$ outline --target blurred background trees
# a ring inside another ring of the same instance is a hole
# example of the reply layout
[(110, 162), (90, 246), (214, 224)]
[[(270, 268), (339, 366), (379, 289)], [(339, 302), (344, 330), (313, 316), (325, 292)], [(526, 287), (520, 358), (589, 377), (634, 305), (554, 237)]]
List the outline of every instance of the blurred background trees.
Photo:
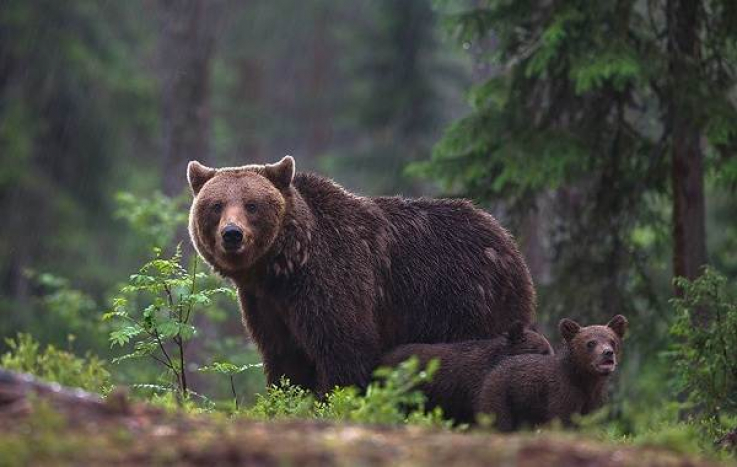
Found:
[[(659, 354), (669, 346), (674, 275), (694, 279), (707, 261), (727, 277), (725, 288), (733, 289), (737, 275), (737, 181), (735, 89), (737, 6), (726, 0), (560, 1), (447, 0), (273, 1), (185, 0), (73, 2), (6, 0), (0, 4), (0, 227), (0, 337), (28, 331), (41, 341), (109, 357), (107, 342), (85, 327), (97, 322), (115, 292), (149, 258), (152, 245), (172, 250), (182, 235), (188, 200), (184, 166), (192, 158), (217, 166), (273, 161), (287, 154), (295, 155), (300, 170), (317, 170), (360, 194), (468, 196), (495, 214), (517, 237), (539, 288), (539, 319), (554, 341), (556, 320), (567, 315), (585, 322), (603, 322), (618, 312), (626, 314), (634, 326), (622, 388), (646, 392), (634, 379), (657, 381), (667, 368)], [(213, 306), (193, 351), (218, 359), (230, 358), (246, 346), (233, 301)], [(697, 323), (709, 320), (709, 307), (697, 308)], [(254, 363), (253, 353), (238, 357), (241, 365)], [(184, 241), (184, 257), (191, 256), (191, 245)]]

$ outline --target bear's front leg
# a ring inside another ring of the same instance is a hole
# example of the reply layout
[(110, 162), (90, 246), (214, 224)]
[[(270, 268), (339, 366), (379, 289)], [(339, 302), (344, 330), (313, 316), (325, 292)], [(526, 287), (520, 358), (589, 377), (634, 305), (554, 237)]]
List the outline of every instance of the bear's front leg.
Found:
[(289, 345), (294, 346), (290, 349), (283, 348), (278, 351), (272, 351), (266, 350), (261, 352), (268, 386), (279, 383), (282, 377), (287, 378), (292, 385), (296, 385), (306, 389), (314, 391), (316, 388), (317, 379), (315, 366), (305, 354), (299, 350), (294, 342), (290, 342)]
[(239, 296), (244, 324), (248, 329), (262, 357), (267, 382), (269, 386), (279, 383), (282, 377), (288, 378), (290, 383), (314, 391), (316, 387), (316, 369), (314, 364), (290, 335), (289, 327), (280, 316), (278, 309), (272, 302), (257, 299), (255, 296), (239, 291)]
[(507, 386), (498, 371), (494, 371), (487, 376), (477, 400), (476, 411), (479, 414), (486, 414), (494, 416), (494, 425), (496, 429), (502, 432), (509, 432), (515, 430), (515, 422), (512, 413), (509, 397), (507, 397)]
[(319, 394), (326, 394), (337, 386), (355, 386), (363, 389), (369, 384), (373, 370), (378, 363), (380, 354), (379, 338), (371, 320), (340, 312), (341, 308), (331, 309), (318, 309), (301, 306), (295, 311), (292, 328), (293, 337), (314, 364), (316, 375), (315, 391)]

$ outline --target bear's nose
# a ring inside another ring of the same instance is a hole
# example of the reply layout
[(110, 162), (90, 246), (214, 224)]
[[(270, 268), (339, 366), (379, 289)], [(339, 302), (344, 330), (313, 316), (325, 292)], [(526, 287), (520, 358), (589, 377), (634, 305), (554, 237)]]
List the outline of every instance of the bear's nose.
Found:
[(607, 357), (611, 357), (614, 355), (614, 351), (611, 349), (605, 349), (603, 353), (604, 356)]
[(226, 250), (234, 250), (239, 247), (243, 240), (243, 233), (241, 229), (234, 225), (227, 225), (221, 232), (223, 243), (223, 245)]

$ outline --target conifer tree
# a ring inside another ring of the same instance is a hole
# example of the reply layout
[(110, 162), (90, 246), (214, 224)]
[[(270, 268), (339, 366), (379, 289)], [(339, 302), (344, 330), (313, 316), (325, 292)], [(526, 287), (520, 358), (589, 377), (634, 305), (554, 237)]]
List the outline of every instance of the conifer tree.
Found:
[(553, 290), (579, 288), (580, 294), (570, 294), (564, 308), (578, 310), (596, 305), (606, 316), (624, 305), (633, 283), (630, 272), (642, 270), (631, 234), (640, 223), (655, 221), (664, 211), (658, 200), (671, 199), (674, 275), (694, 278), (706, 261), (704, 214), (704, 170), (730, 160), (737, 141), (737, 115), (731, 93), (735, 84), (734, 58), (737, 35), (737, 5), (730, 1), (685, 0), (590, 2), (581, 0), (547, 1), (488, 0), (474, 3), (478, 7), (449, 16), (448, 21), (467, 48), (490, 38), (495, 42), (493, 57), (501, 71), (471, 91), (472, 113), (451, 126), (423, 171), (443, 181), (446, 187), (486, 201), (505, 199), (510, 213), (518, 215), (535, 208), (541, 197), (551, 198), (556, 217), (553, 234), (555, 268)]

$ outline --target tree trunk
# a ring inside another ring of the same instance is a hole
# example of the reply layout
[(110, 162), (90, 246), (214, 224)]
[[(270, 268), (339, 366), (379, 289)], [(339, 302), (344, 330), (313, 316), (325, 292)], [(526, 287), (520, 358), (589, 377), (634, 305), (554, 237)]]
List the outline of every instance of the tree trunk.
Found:
[[(707, 263), (705, 220), (703, 152), (700, 144), (702, 131), (698, 117), (698, 64), (700, 59), (698, 30), (701, 2), (690, 0), (669, 0), (667, 4), (669, 66), (671, 75), (668, 97), (669, 101), (666, 108), (669, 113), (667, 119), (672, 136), (671, 144), (672, 180), (673, 198), (674, 276), (693, 279), (699, 276), (701, 267)], [(696, 318), (696, 323), (703, 323), (707, 318), (704, 309)], [(676, 294), (683, 292), (676, 287)]]
[(185, 174), (187, 162), (191, 160), (208, 161), (210, 148), (210, 77), (216, 34), (223, 2), (202, 0), (184, 0), (180, 1), (162, 0), (158, 4), (160, 39), (158, 43), (162, 96), (163, 157), (162, 164), (165, 194), (174, 196), (180, 194), (186, 185)]

